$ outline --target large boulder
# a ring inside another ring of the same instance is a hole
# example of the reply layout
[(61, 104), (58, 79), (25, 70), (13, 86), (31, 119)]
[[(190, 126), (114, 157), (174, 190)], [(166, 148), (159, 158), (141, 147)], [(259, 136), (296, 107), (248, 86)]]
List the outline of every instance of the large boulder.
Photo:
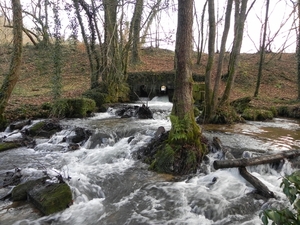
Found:
[(47, 215), (61, 211), (67, 208), (72, 204), (72, 193), (69, 185), (64, 182), (54, 183), (56, 182), (49, 182), (47, 177), (45, 177), (35, 180), (31, 180), (21, 184), (17, 185), (12, 191), (12, 201), (24, 201), (28, 199), (33, 205), (45, 215)]
[(36, 206), (36, 208), (40, 210), (44, 215), (48, 215), (54, 213), (64, 210), (72, 204), (72, 193), (70, 187), (65, 183), (51, 183), (47, 185), (37, 185), (32, 188), (34, 189), (29, 190), (28, 193), (29, 200)]

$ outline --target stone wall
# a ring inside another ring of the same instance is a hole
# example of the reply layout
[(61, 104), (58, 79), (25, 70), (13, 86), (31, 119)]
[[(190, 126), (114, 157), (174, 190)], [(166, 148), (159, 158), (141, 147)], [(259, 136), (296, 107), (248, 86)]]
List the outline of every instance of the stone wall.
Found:
[[(142, 72), (134, 72), (128, 73), (128, 77), (127, 81), (130, 87), (131, 92), (130, 95), (130, 99), (134, 101), (141, 97), (148, 97), (151, 99), (156, 96), (168, 95), (170, 101), (172, 100), (174, 89), (175, 71), (164, 71), (160, 72), (148, 71)], [(197, 74), (193, 74), (193, 78), (195, 82), (204, 82), (204, 76)]]

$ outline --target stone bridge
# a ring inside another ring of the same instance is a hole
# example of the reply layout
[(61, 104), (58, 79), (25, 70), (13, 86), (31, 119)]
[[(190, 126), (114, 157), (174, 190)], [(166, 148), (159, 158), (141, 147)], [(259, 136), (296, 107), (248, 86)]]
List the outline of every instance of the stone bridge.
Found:
[[(127, 81), (129, 85), (130, 89), (130, 99), (134, 101), (138, 100), (141, 96), (143, 98), (148, 97), (151, 99), (156, 96), (168, 95), (170, 102), (173, 96), (174, 91), (175, 71), (168, 71), (160, 72), (146, 71), (144, 72), (134, 72), (128, 73), (128, 77)], [(195, 81), (194, 90), (194, 96), (195, 100), (203, 100), (204, 96), (204, 84), (205, 76), (197, 74), (193, 74), (193, 80)]]

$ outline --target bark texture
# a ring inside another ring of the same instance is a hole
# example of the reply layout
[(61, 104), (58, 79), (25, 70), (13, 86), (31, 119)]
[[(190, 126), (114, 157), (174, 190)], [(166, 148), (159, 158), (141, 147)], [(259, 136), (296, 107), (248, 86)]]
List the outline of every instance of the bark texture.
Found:
[(13, 53), (10, 65), (9, 71), (4, 80), (0, 90), (0, 126), (2, 129), (5, 125), (5, 117), (4, 112), (12, 92), (17, 82), (19, 77), (22, 59), (22, 30), (23, 26), (22, 19), (22, 10), (20, 0), (13, 0), (11, 1), (13, 13)]

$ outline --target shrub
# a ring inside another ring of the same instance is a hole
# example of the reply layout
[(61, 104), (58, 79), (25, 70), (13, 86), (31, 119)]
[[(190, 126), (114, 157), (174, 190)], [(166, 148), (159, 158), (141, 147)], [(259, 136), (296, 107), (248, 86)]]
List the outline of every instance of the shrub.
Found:
[(258, 121), (256, 120), (262, 121), (270, 119), (273, 119), (273, 113), (271, 111), (262, 109), (258, 109), (248, 108), (249, 109), (245, 109), (242, 115), (242, 117), (246, 120), (247, 120)]
[(91, 113), (95, 111), (96, 105), (95, 101), (91, 99), (85, 98), (75, 98), (73, 99), (60, 99), (55, 101), (53, 105), (51, 115), (55, 117), (61, 118), (63, 117), (74, 118), (78, 118), (76, 117), (82, 118), (87, 116)]
[(273, 224), (277, 224), (279, 225), (283, 224), (287, 225), (292, 224), (300, 224), (300, 201), (299, 197), (300, 191), (300, 171), (297, 171), (286, 177), (284, 177), (280, 187), (283, 187), (283, 191), (284, 193), (287, 197), (288, 198), (291, 205), (291, 211), (289, 208), (285, 208), (281, 210), (274, 209), (270, 209), (266, 210), (261, 213), (261, 218), (264, 225), (268, 224), (269, 220), (273, 221), (272, 225)]

